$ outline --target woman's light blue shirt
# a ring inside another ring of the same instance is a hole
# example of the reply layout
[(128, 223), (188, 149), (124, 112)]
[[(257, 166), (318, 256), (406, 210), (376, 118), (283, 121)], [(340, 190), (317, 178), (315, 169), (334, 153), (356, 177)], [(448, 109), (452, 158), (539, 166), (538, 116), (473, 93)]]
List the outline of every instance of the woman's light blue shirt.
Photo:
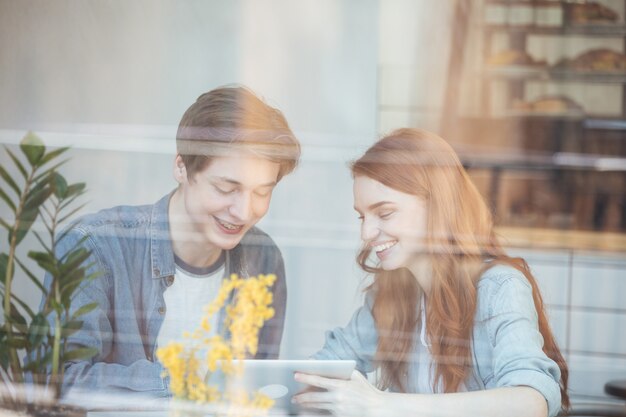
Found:
[[(543, 338), (538, 328), (538, 316), (534, 304), (531, 285), (521, 272), (510, 266), (496, 265), (484, 272), (477, 285), (477, 305), (471, 343), (473, 359), (473, 371), (464, 384), (468, 392), (472, 391), (511, 386), (529, 386), (540, 392), (546, 399), (550, 416), (555, 416), (561, 408), (560, 371), (559, 366), (543, 352)], [(325, 347), (314, 355), (314, 359), (356, 359), (359, 371), (373, 372), (376, 366), (374, 359), (378, 340), (378, 336), (372, 313), (373, 295), (368, 292), (364, 305), (356, 311), (347, 326), (327, 332)], [(416, 392), (414, 380), (417, 376), (418, 353), (420, 328), (419, 324), (413, 339), (414, 352), (408, 370), (408, 385), (410, 392)]]

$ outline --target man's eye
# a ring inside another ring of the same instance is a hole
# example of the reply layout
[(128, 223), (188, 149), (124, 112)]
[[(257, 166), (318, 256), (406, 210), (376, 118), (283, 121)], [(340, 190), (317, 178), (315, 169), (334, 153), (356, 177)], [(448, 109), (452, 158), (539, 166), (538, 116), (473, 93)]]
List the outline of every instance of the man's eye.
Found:
[(221, 194), (227, 195), (230, 194), (234, 193), (236, 190), (236, 188), (222, 188), (218, 186), (215, 186), (215, 189)]
[(272, 191), (271, 188), (270, 190), (260, 191), (256, 191), (255, 194), (260, 197), (267, 197), (271, 195)]

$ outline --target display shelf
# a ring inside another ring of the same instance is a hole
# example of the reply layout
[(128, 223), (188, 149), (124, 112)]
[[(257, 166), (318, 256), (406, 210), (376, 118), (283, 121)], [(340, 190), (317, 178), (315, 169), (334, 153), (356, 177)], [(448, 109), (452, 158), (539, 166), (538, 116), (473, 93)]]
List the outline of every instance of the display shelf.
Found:
[(611, 84), (626, 84), (626, 71), (581, 71), (553, 68), (548, 70), (549, 78), (550, 80), (564, 82), (570, 82), (572, 81), (588, 83)]
[(497, 226), (496, 232), (502, 244), (508, 247), (531, 249), (544, 249), (586, 251), (623, 254), (626, 250), (626, 234), (605, 232), (532, 228)]
[[(622, 15), (615, 22), (570, 24), (571, 10), (558, 1), (484, 0), (480, 9), (474, 11), (468, 19), (472, 27), (480, 32), (473, 45), (477, 53), (466, 56), (477, 60), (465, 69), (477, 91), (462, 115), (452, 95), (446, 97), (446, 133), (461, 148), (472, 150), (481, 145), (483, 155), (463, 156), (464, 167), (475, 172), (483, 194), (497, 217), (510, 226), (528, 225), (533, 230), (544, 227), (569, 227), (578, 231), (599, 230), (600, 241), (589, 245), (600, 247), (606, 232), (626, 232), (626, 195), (621, 191), (626, 183), (626, 79), (626, 71), (583, 71), (570, 69), (580, 54), (604, 47), (622, 54), (626, 52), (626, 24)], [(511, 61), (528, 62), (532, 65), (490, 65), (497, 50), (521, 52), (496, 57), (501, 61), (507, 58)], [(528, 58), (528, 54), (544, 41), (551, 42), (539, 55), (548, 62)], [(535, 104), (540, 109), (550, 105), (571, 110), (559, 111), (528, 110)], [(562, 103), (540, 103), (538, 99), (563, 96)], [(475, 39), (459, 30), (455, 39)], [(619, 234), (621, 247), (626, 247), (626, 235)], [(460, 70), (451, 72), (449, 79), (455, 80)], [(566, 243), (574, 235), (560, 235)], [(626, 8), (626, 0), (618, 11), (621, 15)], [(560, 52), (554, 49), (561, 42), (565, 42)], [(621, 59), (614, 58), (616, 67), (620, 67)], [(604, 103), (602, 95), (611, 92)], [(563, 66), (551, 65), (558, 61)], [(540, 10), (544, 6), (557, 6)], [(570, 37), (560, 42), (562, 36)]]
[(485, 25), (485, 30), (489, 32), (500, 32), (526, 34), (561, 36), (579, 36), (602, 37), (626, 37), (626, 25), (622, 24), (614, 24), (608, 23), (606, 24), (568, 24), (561, 26), (514, 25), (493, 25), (495, 24)]
[(548, 70), (546, 67), (538, 66), (531, 66), (511, 65), (509, 66), (490, 66), (482, 72), (483, 76), (490, 78), (496, 78), (516, 80), (525, 80), (538, 79), (549, 80), (550, 75)]
[(585, 171), (595, 171), (604, 173), (617, 172), (626, 172), (626, 158), (621, 158), (597, 155), (593, 156), (585, 154), (581, 154), (564, 152), (558, 152), (548, 155), (507, 155), (495, 157), (491, 156), (486, 157), (482, 156), (468, 156), (462, 157), (462, 164), (467, 169), (478, 169), (508, 171), (560, 171), (564, 170)]
[(622, 72), (604, 71), (581, 71), (534, 66), (515, 66), (490, 67), (481, 72), (484, 77), (491, 78), (515, 80), (521, 81), (528, 80), (537, 80), (561, 82), (574, 82), (604, 84), (626, 84), (626, 71)]
[(587, 117), (583, 122), (585, 129), (608, 130), (626, 130), (626, 120), (619, 118), (611, 118), (591, 117)]

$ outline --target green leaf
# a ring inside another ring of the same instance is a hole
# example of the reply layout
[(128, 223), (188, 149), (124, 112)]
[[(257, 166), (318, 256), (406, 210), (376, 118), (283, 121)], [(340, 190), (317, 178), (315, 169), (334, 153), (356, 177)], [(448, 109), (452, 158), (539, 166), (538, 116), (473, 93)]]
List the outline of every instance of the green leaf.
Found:
[(76, 318), (88, 313), (92, 311), (100, 305), (96, 302), (92, 303), (91, 303), (84, 305), (77, 310), (72, 314), (72, 318)]
[(6, 204), (10, 207), (14, 214), (16, 211), (16, 207), (15, 205), (9, 196), (0, 188), (0, 198), (5, 201)]
[(24, 178), (24, 179), (28, 179), (28, 174), (26, 170), (20, 161), (10, 149), (5, 146), (5, 149)]
[(12, 294), (12, 297), (13, 301), (17, 302), (22, 308), (29, 316), (32, 319), (35, 315), (31, 308), (23, 301), (14, 294)]
[(28, 345), (28, 343), (26, 339), (22, 337), (15, 337), (15, 336), (9, 339), (8, 338), (7, 344), (10, 348), (19, 349), (26, 349)]
[(79, 277), (79, 279), (73, 280), (72, 283), (65, 285), (63, 289), (61, 291), (61, 302), (65, 305), (69, 305), (71, 302), (73, 295), (76, 290), (80, 285), (82, 281), (82, 277)]
[(65, 338), (69, 337), (69, 336), (82, 328), (83, 322), (82, 320), (73, 320), (66, 322), (63, 326), (61, 336), (63, 338)]
[[(53, 255), (52, 250), (49, 246), (48, 242), (45, 241), (37, 231), (34, 231), (33, 234), (36, 238), (42, 247), (45, 249), (46, 253)], [(45, 221), (44, 222), (47, 230), (50, 230), (47, 225)]]
[(31, 272), (18, 258), (14, 258), (17, 264), (19, 265), (22, 270), (39, 289), (44, 293), (46, 293), (46, 289), (45, 288), (41, 283), (40, 279)]
[(4, 219), (0, 218), (0, 225), (5, 228), (8, 230), (6, 231), (11, 231), (12, 226), (8, 224)]
[[(21, 213), (20, 220), (20, 224), (18, 229), (16, 232), (16, 246), (20, 243), (26, 235), (32, 226), (38, 215), (38, 210), (30, 210)], [(10, 234), (9, 239), (12, 239), (13, 231), (11, 231)]]
[(73, 183), (75, 184), (71, 184), (68, 188), (67, 197), (83, 194), (86, 188), (86, 184), (84, 183)]
[(45, 371), (47, 365), (51, 364), (52, 356), (52, 350), (48, 350), (45, 354), (40, 360), (36, 360), (36, 359), (26, 362), (25, 367), (24, 365), (24, 370), (32, 372), (40, 372)]
[(64, 353), (62, 361), (66, 362), (74, 360), (84, 360), (92, 358), (98, 354), (98, 349), (93, 347), (81, 347)]
[(41, 362), (40, 360), (32, 359), (34, 360), (27, 361), (25, 362), (23, 367), (24, 371), (31, 372), (35, 372), (40, 371), (43, 367), (40, 366)]
[(68, 190), (68, 186), (67, 182), (64, 177), (60, 173), (54, 172), (51, 178), (51, 186), (54, 194), (57, 198), (61, 200), (65, 198), (67, 194)]
[(81, 210), (86, 206), (86, 202), (85, 204), (81, 204), (81, 205), (75, 208), (68, 213), (66, 214), (58, 220), (59, 225), (60, 224), (63, 223), (69, 218)]
[(25, 334), (27, 331), (27, 321), (15, 306), (12, 302), (10, 308), (10, 313), (9, 320), (15, 327), (20, 332)]
[(20, 188), (7, 171), (1, 166), (0, 167), (0, 177), (2, 177), (5, 181), (14, 191), (18, 196), (22, 194)]
[(40, 165), (42, 166), (52, 160), (59, 156), (63, 153), (67, 151), (70, 147), (63, 147), (47, 153), (46, 153), (40, 161)]
[(37, 166), (39, 162), (42, 158), (44, 154), (46, 149), (44, 144), (42, 140), (32, 132), (28, 132), (25, 137), (21, 140), (20, 144), (20, 148), (27, 158), (31, 166)]
[(8, 346), (6, 342), (2, 339), (0, 339), (0, 367), (6, 371), (8, 369), (9, 365), (9, 361)]
[(52, 349), (51, 349), (45, 353), (40, 362), (41, 366), (44, 367), (52, 363), (53, 353)]
[(52, 172), (54, 172), (61, 166), (69, 161), (69, 159), (65, 159), (42, 172), (35, 177), (33, 179), (34, 182), (38, 182), (42, 180), (44, 178), (50, 176)]
[(29, 327), (28, 337), (28, 341), (30, 345), (31, 349), (36, 349), (41, 343), (45, 337), (48, 333), (50, 328), (49, 324), (46, 318), (43, 314), (39, 313), (35, 315)]
[(66, 258), (65, 256), (61, 263), (60, 268), (61, 271), (68, 273), (74, 270), (82, 265), (84, 261), (88, 259), (91, 254), (91, 251), (83, 247), (79, 247), (79, 248), (72, 250)]
[[(105, 273), (101, 270), (97, 270), (89, 274), (84, 277), (83, 282), (86, 282), (91, 281), (103, 275)], [(95, 265), (95, 262), (90, 264), (85, 268), (88, 269), (92, 266)]]
[(49, 298), (50, 302), (50, 305), (55, 312), (59, 315), (62, 315), (64, 310), (63, 305), (58, 302), (53, 298)]
[(5, 253), (1, 253), (0, 256), (0, 282), (4, 285), (6, 281), (6, 274), (8, 266), (9, 258), (8, 260), (8, 255)]
[(52, 187), (50, 187), (48, 183), (42, 181), (42, 182), (37, 183), (37, 185), (30, 190), (25, 200), (25, 210), (38, 209), (39, 207), (53, 192)]
[(55, 257), (51, 254), (47, 252), (29, 251), (28, 253), (28, 257), (36, 261), (40, 267), (54, 276), (58, 275), (59, 271), (57, 267), (57, 263)]

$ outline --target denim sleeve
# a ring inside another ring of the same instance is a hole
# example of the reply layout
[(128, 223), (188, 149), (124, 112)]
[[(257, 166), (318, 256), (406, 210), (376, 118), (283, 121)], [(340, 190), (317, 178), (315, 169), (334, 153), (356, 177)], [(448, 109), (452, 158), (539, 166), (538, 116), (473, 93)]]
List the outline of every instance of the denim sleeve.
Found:
[[(159, 396), (167, 396), (168, 392), (165, 381), (161, 376), (162, 368), (160, 364), (144, 360), (137, 361), (127, 366), (120, 364), (105, 362), (112, 349), (113, 335), (111, 303), (109, 295), (112, 290), (113, 278), (103, 262), (103, 257), (90, 235), (81, 243), (85, 248), (91, 251), (91, 255), (84, 263), (93, 265), (86, 270), (87, 275), (98, 271), (101, 275), (88, 282), (83, 282), (73, 295), (70, 313), (87, 304), (97, 302), (99, 307), (81, 317), (83, 327), (68, 338), (67, 350), (79, 347), (93, 347), (97, 349), (97, 355), (89, 360), (76, 360), (65, 364), (65, 372), (62, 392), (66, 395), (70, 388), (77, 388), (83, 391), (114, 389), (123, 389), (135, 391), (151, 392)], [(87, 234), (79, 228), (75, 228), (58, 243), (56, 256), (62, 256), (74, 247)], [(51, 278), (47, 273), (43, 284), (50, 289)]]
[(274, 264), (268, 273), (274, 273), (276, 276), (276, 280), (272, 288), (273, 298), (272, 306), (274, 309), (274, 316), (264, 324), (259, 335), (259, 344), (257, 353), (254, 359), (277, 359), (279, 355), (281, 341), (284, 327), (287, 296), (287, 292), (284, 263), (279, 250), (275, 248), (276, 253), (273, 259)]
[(560, 384), (560, 370), (557, 364), (543, 352), (543, 339), (538, 327), (538, 318), (534, 303), (530, 284), (522, 274), (514, 270), (499, 279), (497, 283), (492, 283), (495, 288), (488, 297), (488, 314), (487, 329), (493, 350), (493, 362), (494, 382), (496, 387), (515, 386), (529, 386), (540, 392), (546, 398), (549, 416), (554, 416), (559, 412), (561, 405)]
[(356, 367), (359, 371), (367, 373), (375, 370), (374, 359), (376, 353), (378, 338), (376, 327), (372, 313), (373, 297), (371, 293), (367, 293), (364, 305), (357, 310), (353, 315), (347, 326), (326, 332), (326, 339), (325, 344), (322, 349), (313, 355), (311, 359), (316, 359), (320, 360), (327, 359), (349, 359), (356, 360)]

